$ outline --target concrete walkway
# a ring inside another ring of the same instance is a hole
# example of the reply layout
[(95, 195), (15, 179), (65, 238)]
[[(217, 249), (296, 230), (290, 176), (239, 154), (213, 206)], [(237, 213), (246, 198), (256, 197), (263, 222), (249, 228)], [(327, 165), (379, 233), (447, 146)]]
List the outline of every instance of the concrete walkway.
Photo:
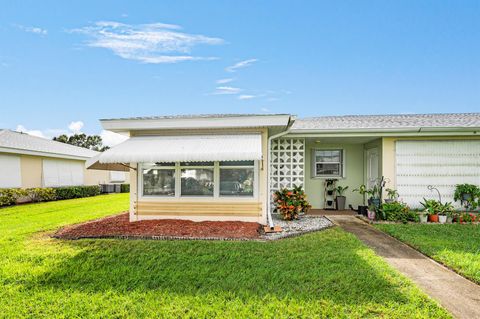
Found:
[(475, 284), (427, 257), (405, 244), (391, 237), (353, 216), (327, 216), (330, 220), (341, 227), (345, 230), (355, 235), (391, 265), (411, 279), (425, 292), (437, 301), (457, 318), (480, 318), (480, 286)]

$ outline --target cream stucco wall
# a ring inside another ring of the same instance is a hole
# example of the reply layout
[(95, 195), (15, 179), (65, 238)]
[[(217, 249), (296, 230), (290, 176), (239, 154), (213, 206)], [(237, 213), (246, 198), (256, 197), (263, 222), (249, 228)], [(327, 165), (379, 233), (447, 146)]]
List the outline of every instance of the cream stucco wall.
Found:
[(33, 188), (42, 187), (42, 169), (43, 171), (42, 162), (42, 157), (36, 156), (21, 155), (20, 158), (21, 175), (22, 183), (22, 188)]
[(312, 152), (316, 149), (343, 149), (345, 158), (345, 177), (338, 179), (337, 185), (346, 186), (350, 188), (345, 192), (346, 200), (346, 207), (351, 204), (355, 207), (362, 204), (362, 197), (356, 192), (352, 192), (353, 189), (357, 188), (364, 183), (364, 144), (331, 144), (315, 143), (315, 141), (307, 140), (306, 144), (305, 167), (305, 183), (304, 187), (310, 203), (314, 209), (320, 209), (324, 208), (324, 182), (326, 178), (312, 177)]
[[(43, 178), (42, 174), (43, 170), (43, 159), (53, 159), (49, 157), (26, 155), (20, 155), (20, 162), (21, 174), (22, 188), (30, 188), (43, 187)], [(103, 183), (110, 183), (110, 171), (94, 170), (90, 170), (84, 169), (84, 185), (97, 185)], [(66, 161), (81, 162), (83, 166), (86, 162), (83, 160), (73, 160), (61, 159)], [(126, 183), (128, 183), (129, 177), (128, 171), (126, 174)]]

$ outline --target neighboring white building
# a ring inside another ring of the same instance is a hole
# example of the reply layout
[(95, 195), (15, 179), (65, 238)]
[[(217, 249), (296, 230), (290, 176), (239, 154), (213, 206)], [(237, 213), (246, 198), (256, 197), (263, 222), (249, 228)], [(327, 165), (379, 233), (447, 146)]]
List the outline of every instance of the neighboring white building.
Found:
[(23, 188), (89, 185), (95, 185), (109, 183), (123, 183), (129, 179), (125, 172), (93, 170), (85, 170), (85, 164), (86, 160), (99, 154), (99, 152), (59, 142), (8, 130), (0, 130), (0, 188)]

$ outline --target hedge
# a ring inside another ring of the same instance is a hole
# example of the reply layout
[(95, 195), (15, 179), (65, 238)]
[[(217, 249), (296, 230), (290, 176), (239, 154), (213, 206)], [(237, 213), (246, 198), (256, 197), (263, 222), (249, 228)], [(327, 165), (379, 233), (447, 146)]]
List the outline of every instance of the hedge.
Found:
[(70, 187), (46, 188), (32, 188), (26, 189), (10, 188), (0, 189), (0, 206), (6, 206), (15, 205), (19, 200), (24, 199), (31, 202), (38, 202), (60, 200), (78, 198), (95, 196), (100, 194), (100, 186), (68, 186)]
[(129, 193), (130, 191), (130, 185), (128, 184), (121, 184), (121, 193)]

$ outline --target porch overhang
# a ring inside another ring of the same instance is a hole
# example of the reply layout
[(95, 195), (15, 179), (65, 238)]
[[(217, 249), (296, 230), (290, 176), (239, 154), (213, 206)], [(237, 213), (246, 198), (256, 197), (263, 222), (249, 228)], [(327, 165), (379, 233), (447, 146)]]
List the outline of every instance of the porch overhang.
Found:
[(145, 136), (133, 137), (122, 143), (100, 154), (96, 159), (92, 159), (87, 167), (93, 169), (102, 165), (109, 164), (136, 163), (175, 162), (214, 161), (227, 161), (262, 160), (262, 139), (261, 134), (239, 134), (237, 135), (191, 135), (169, 136)]

